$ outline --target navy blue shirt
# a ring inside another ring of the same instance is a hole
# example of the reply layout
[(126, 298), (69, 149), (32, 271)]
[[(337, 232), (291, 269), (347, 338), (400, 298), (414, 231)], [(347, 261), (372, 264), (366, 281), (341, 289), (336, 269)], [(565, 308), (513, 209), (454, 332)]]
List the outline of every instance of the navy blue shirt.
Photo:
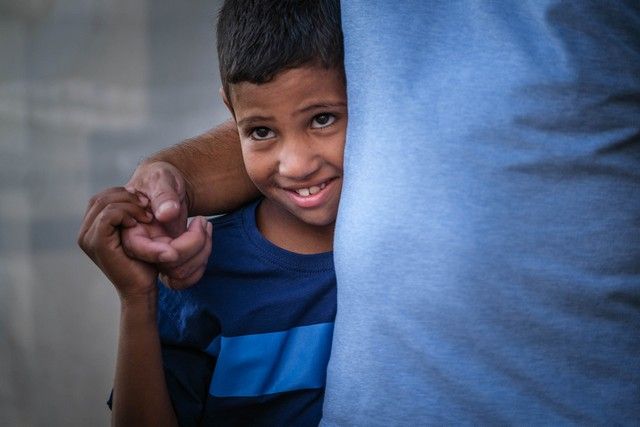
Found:
[(257, 229), (255, 215), (259, 200), (231, 214), (213, 219), (213, 250), (204, 276), (194, 287), (181, 291), (173, 291), (159, 284), (158, 318), (166, 379), (173, 404), (181, 425), (317, 425), (321, 418), (327, 362), (329, 358), (336, 308), (335, 277), (331, 252), (311, 255), (296, 254), (277, 247), (265, 239)]

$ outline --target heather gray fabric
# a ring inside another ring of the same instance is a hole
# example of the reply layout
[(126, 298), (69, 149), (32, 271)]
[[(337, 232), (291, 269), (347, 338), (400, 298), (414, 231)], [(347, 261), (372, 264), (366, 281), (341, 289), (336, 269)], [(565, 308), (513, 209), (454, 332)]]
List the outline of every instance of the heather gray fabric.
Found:
[(338, 220), (335, 251), (338, 286), (338, 312), (324, 408), (324, 425), (532, 424), (637, 424), (640, 416), (640, 3), (617, 1), (428, 1), (344, 0), (342, 6), (350, 112), (343, 193)]

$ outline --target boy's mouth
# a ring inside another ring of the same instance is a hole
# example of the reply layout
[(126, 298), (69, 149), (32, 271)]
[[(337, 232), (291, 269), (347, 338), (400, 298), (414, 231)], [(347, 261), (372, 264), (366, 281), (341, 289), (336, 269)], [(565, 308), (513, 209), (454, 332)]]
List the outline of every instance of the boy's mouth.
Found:
[(319, 192), (326, 187), (327, 184), (328, 183), (324, 182), (317, 186), (313, 186), (306, 188), (302, 188), (294, 190), (296, 192), (301, 196), (303, 197), (307, 197), (311, 195), (313, 195)]
[(323, 204), (326, 198), (324, 190), (328, 189), (335, 182), (337, 178), (333, 177), (321, 183), (307, 187), (285, 189), (295, 203), (299, 206), (305, 208), (310, 208), (317, 207)]

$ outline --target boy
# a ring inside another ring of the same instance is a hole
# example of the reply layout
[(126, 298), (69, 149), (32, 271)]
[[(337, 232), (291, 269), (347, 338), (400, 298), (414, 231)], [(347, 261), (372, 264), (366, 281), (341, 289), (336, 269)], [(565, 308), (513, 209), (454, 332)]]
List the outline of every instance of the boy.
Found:
[(214, 227), (215, 247), (201, 282), (182, 292), (155, 285), (156, 267), (127, 257), (122, 247), (123, 240), (154, 236), (154, 224), (145, 210), (147, 200), (120, 189), (107, 190), (91, 202), (79, 239), (79, 243), (112, 281), (121, 299), (121, 323), (113, 402), (114, 423), (157, 425), (165, 424), (314, 425), (320, 421), (326, 368), (330, 349), (335, 311), (335, 279), (332, 260), (333, 231), (342, 182), (342, 158), (347, 115), (338, 1), (225, 1), (218, 19), (218, 51), (223, 88), (221, 95), (237, 124), (245, 165), (250, 178), (264, 197), (235, 212), (207, 223), (197, 218), (189, 227)]

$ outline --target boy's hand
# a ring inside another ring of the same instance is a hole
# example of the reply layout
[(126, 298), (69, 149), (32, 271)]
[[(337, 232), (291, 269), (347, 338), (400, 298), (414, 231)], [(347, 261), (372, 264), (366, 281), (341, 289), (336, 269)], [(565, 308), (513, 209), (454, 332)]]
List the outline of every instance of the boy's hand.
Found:
[[(157, 226), (149, 230), (151, 234), (135, 229), (123, 233), (125, 247), (132, 257), (156, 264), (162, 275), (163, 282), (168, 286), (175, 289), (185, 288), (196, 283), (204, 272), (211, 249), (211, 227), (201, 218), (193, 221), (187, 230), (188, 197), (184, 178), (178, 169), (166, 162), (155, 161), (141, 164), (136, 170), (126, 186), (129, 191), (142, 193), (148, 197), (151, 210), (157, 222)], [(161, 258), (160, 253), (151, 241), (171, 242), (172, 252), (165, 252)]]
[[(130, 193), (121, 187), (108, 189), (96, 195), (90, 200), (78, 237), (78, 244), (83, 250), (104, 273), (115, 286), (122, 300), (140, 296), (144, 297), (155, 291), (155, 282), (158, 272), (154, 266), (145, 262), (131, 258), (126, 253), (123, 247), (121, 237), (121, 230), (146, 226), (152, 220), (152, 216), (145, 208), (149, 201), (145, 197)], [(167, 243), (157, 242), (155, 249), (161, 253), (174, 251)]]
[(133, 258), (137, 258), (155, 264), (161, 274), (161, 278), (164, 284), (173, 289), (183, 289), (196, 283), (202, 276), (206, 268), (212, 245), (212, 225), (203, 217), (197, 217), (192, 219), (186, 231), (173, 240), (168, 236), (163, 226), (155, 219), (149, 224), (142, 224), (122, 230), (122, 239), (125, 252)]

